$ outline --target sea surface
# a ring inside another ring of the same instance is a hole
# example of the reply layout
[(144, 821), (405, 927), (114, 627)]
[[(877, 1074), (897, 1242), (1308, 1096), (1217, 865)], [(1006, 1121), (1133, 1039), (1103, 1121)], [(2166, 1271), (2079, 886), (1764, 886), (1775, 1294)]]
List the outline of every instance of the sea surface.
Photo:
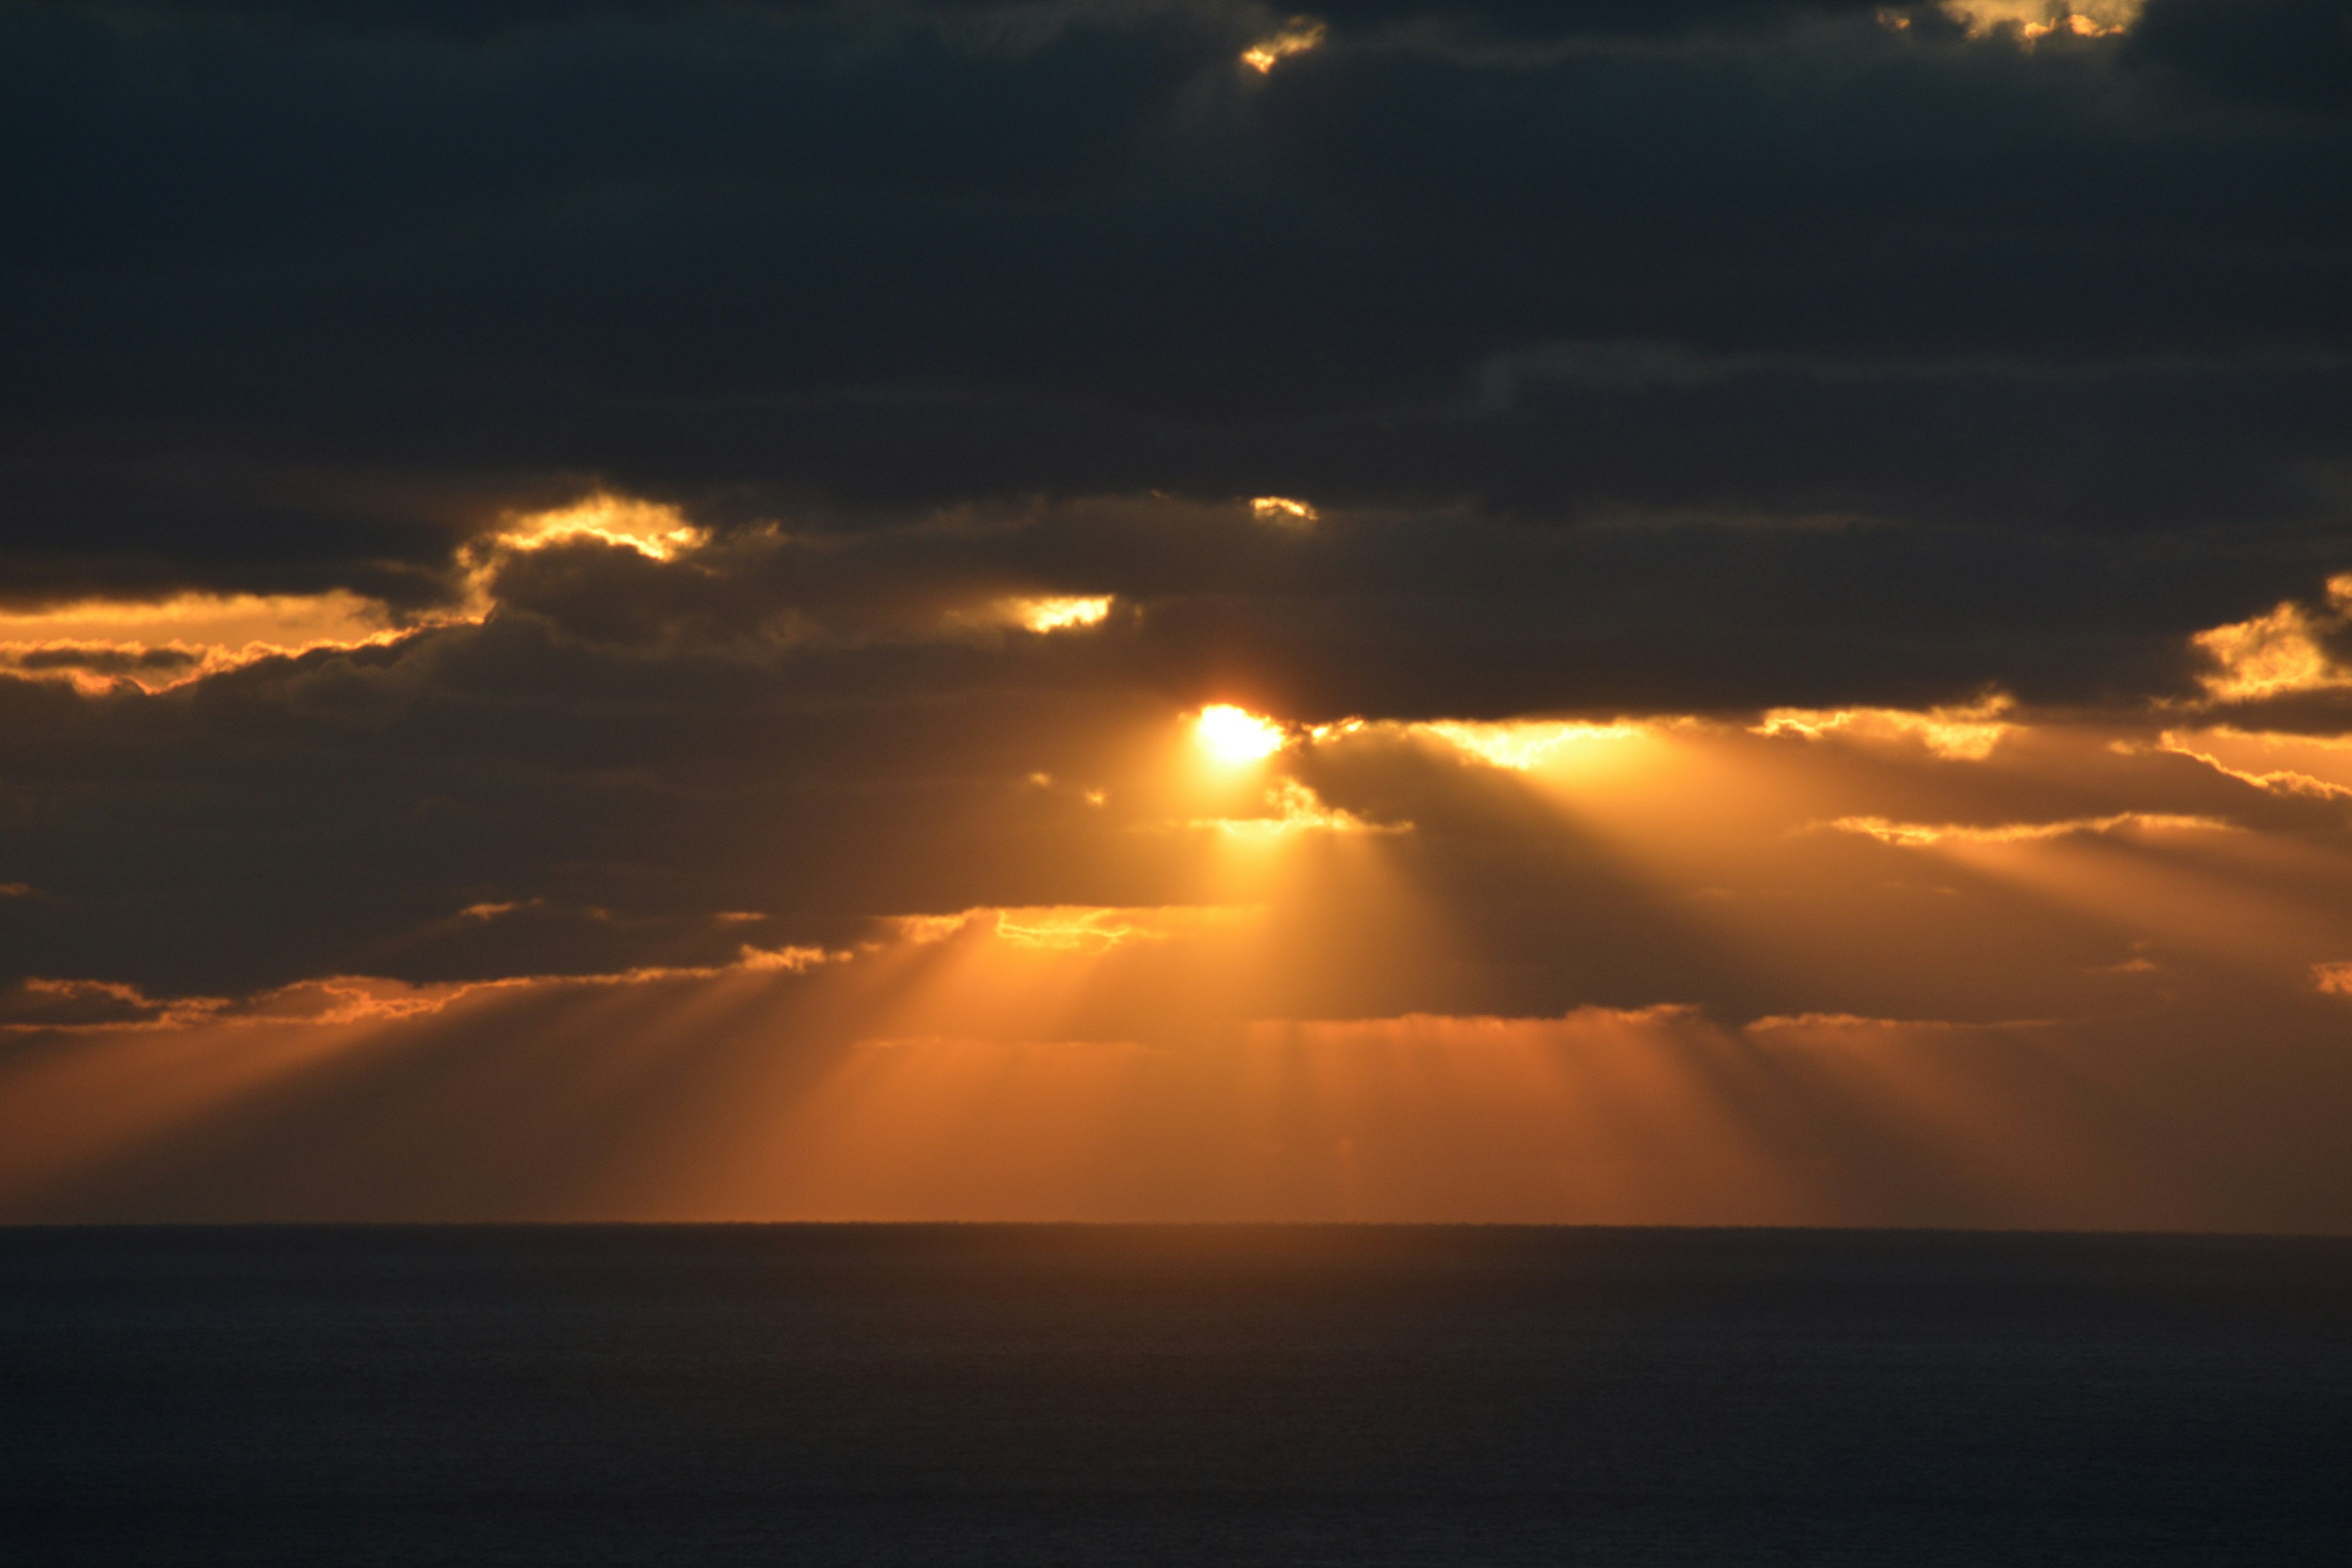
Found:
[(0, 1230), (0, 1563), (140, 1564), (2143, 1564), (2352, 1563), (2352, 1241), (1790, 1231), (1402, 1228), (551, 1226)]

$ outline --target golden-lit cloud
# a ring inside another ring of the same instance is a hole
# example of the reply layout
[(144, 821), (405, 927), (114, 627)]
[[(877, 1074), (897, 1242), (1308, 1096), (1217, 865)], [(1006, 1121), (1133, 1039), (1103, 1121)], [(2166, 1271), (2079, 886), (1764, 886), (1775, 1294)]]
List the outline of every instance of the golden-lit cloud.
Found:
[(1264, 796), (1266, 815), (1196, 819), (1189, 826), (1238, 835), (1267, 837), (1303, 832), (1394, 834), (1412, 831), (1412, 823), (1376, 823), (1347, 810), (1328, 805), (1312, 788), (1297, 780), (1285, 779)]
[(1100, 953), (1136, 942), (1163, 942), (1180, 936), (1229, 928), (1262, 919), (1265, 910), (1255, 905), (1187, 905), (1128, 908), (1073, 905), (1018, 907), (982, 907), (949, 913), (889, 916), (882, 924), (896, 941), (918, 944), (936, 943), (957, 938), (993, 941), (1019, 950)]
[(2352, 574), (2331, 578), (2326, 587), (2334, 614), (2323, 616), (2291, 600), (2263, 616), (2195, 634), (2192, 643), (2215, 667), (2199, 678), (2211, 700), (2236, 703), (2352, 685), (2352, 671), (2336, 663), (2319, 640), (2323, 634), (2342, 628), (2352, 611)]
[(1217, 762), (1230, 765), (1241, 765), (1264, 760), (1283, 748), (1286, 738), (1280, 725), (1230, 704), (1212, 704), (1202, 710), (1193, 725), (1197, 743)]
[(2124, 35), (2137, 20), (2146, 0), (1941, 0), (1944, 12), (1963, 24), (1971, 37), (1979, 37), (2002, 28), (2014, 28), (2019, 37), (2029, 44), (2059, 33), (2089, 39)]
[(88, 599), (33, 611), (0, 611), (0, 669), (24, 678), (66, 679), (89, 695), (102, 694), (122, 682), (151, 693), (167, 690), (262, 658), (389, 644), (427, 626), (467, 617), (438, 614), (396, 622), (383, 604), (338, 589), (319, 595), (280, 595), (184, 594), (152, 602)]
[(1496, 721), (1431, 721), (1405, 726), (1408, 733), (1433, 737), (1494, 767), (1526, 772), (1559, 762), (1586, 749), (1634, 740), (1646, 732), (1643, 725), (1627, 722), (1598, 723), (1578, 721), (1522, 720)]
[(1098, 952), (1136, 942), (1164, 942), (1185, 931), (1253, 919), (1254, 910), (1216, 907), (1132, 909), (1058, 906), (1024, 909), (998, 909), (976, 918), (992, 921), (994, 938), (1019, 948)]
[(1948, 1034), (1961, 1031), (2047, 1029), (2057, 1026), (2056, 1021), (2034, 1019), (2004, 1020), (1987, 1024), (1936, 1019), (1892, 1019), (1841, 1013), (1811, 1013), (1790, 1016), (1766, 1016), (1749, 1021), (1741, 1027), (1751, 1036), (1834, 1032), (1884, 1034), (1897, 1032), (1908, 1034)]
[(2242, 830), (2226, 821), (2200, 816), (2133, 811), (2044, 822), (1975, 825), (1952, 823), (1934, 824), (1891, 821), (1878, 816), (1845, 816), (1822, 825), (1834, 831), (1866, 836), (1892, 845), (1912, 847), (1947, 843), (2010, 844), (2057, 838), (2084, 834), (2108, 834), (2121, 831), (2235, 833)]
[(2352, 961), (2316, 963), (2313, 967), (2314, 983), (2318, 990), (2325, 994), (2352, 997)]
[(740, 968), (751, 972), (800, 973), (823, 964), (846, 961), (851, 955), (845, 952), (828, 951), (818, 946), (789, 945), (776, 949), (762, 949), (746, 943), (741, 949), (739, 963)]
[(949, 610), (944, 618), (948, 627), (986, 632), (1020, 630), (1040, 635), (1085, 630), (1102, 625), (1110, 616), (1116, 602), (1113, 595), (1006, 595)]
[(123, 685), (157, 694), (267, 658), (390, 645), (430, 628), (480, 624), (492, 609), (491, 580), (500, 556), (585, 541), (628, 549), (656, 562), (669, 562), (709, 542), (708, 531), (688, 524), (676, 507), (601, 492), (559, 509), (506, 515), (496, 531), (471, 542), (462, 552), (462, 591), (452, 605), (397, 615), (377, 600), (341, 588), (305, 595), (185, 593), (153, 601), (89, 598), (33, 610), (0, 611), (0, 673), (68, 682), (86, 695), (102, 695)]
[(526, 552), (584, 540), (632, 550), (653, 560), (666, 562), (709, 543), (709, 531), (688, 523), (677, 507), (601, 491), (562, 507), (540, 511), (508, 513), (487, 542), (493, 548)]
[(1261, 522), (1282, 528), (1298, 530), (1311, 529), (1319, 520), (1319, 513), (1314, 506), (1303, 500), (1276, 496), (1265, 496), (1253, 499), (1250, 504), (1255, 518)]
[(2352, 798), (2352, 736), (2323, 737), (2251, 731), (2224, 726), (2203, 730), (2162, 731), (2158, 743), (2161, 749), (2193, 759), (2226, 775), (2273, 794), (2324, 798)]
[(2013, 697), (1995, 690), (1968, 704), (1933, 708), (1921, 711), (1877, 708), (1830, 710), (1774, 709), (1766, 712), (1753, 732), (1768, 736), (1790, 736), (1817, 741), (1833, 736), (1864, 741), (1913, 740), (1938, 757), (1955, 760), (1982, 761), (2016, 728), (2003, 718), (2016, 709)]
[(137, 985), (106, 980), (30, 977), (0, 990), (0, 1034), (40, 1032), (73, 1033), (119, 1029), (181, 1029), (218, 1016), (233, 1005), (228, 998), (207, 996), (156, 997)]
[(1262, 75), (1270, 73), (1282, 60), (1310, 50), (1321, 44), (1328, 33), (1328, 25), (1323, 20), (1305, 16), (1291, 17), (1278, 31), (1253, 44), (1241, 56), (1242, 62)]
[(1098, 626), (1109, 614), (1113, 601), (1110, 595), (1093, 596), (1053, 596), (1010, 600), (1005, 603), (1020, 626), (1032, 632), (1042, 633)]

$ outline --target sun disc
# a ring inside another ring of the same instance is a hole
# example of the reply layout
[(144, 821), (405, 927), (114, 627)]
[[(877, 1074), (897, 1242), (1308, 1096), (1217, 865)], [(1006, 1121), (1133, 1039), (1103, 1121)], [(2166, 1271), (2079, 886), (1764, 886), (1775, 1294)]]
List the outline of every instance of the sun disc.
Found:
[(1282, 729), (1272, 721), (1229, 704), (1213, 704), (1202, 710), (1196, 722), (1196, 739), (1219, 762), (1234, 765), (1258, 761), (1279, 750), (1286, 742)]

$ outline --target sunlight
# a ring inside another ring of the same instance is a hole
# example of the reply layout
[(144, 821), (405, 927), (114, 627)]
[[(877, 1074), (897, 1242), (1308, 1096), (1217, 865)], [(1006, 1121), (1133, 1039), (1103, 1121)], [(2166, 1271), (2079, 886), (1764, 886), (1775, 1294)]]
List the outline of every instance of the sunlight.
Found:
[(1283, 730), (1274, 722), (1230, 704), (1213, 704), (1202, 709), (1195, 723), (1195, 736), (1199, 743), (1219, 763), (1236, 766), (1260, 761), (1281, 750), (1286, 741)]

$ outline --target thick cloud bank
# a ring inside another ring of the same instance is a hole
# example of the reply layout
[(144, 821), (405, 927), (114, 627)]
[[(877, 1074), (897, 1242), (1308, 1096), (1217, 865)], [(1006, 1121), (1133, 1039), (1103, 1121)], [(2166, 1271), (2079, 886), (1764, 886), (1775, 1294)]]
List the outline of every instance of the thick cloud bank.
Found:
[[(226, 1099), (307, 1062), (459, 1061), (476, 1031), (526, 1017), (513, 1081), (561, 1082), (562, 1030), (754, 1044), (823, 1107), (821, 1063), (891, 1084), (950, 1083), (991, 1051), (1088, 1043), (1119, 1085), (1192, 1083), (1205, 1127), (1267, 1060), (1479, 1061), (1561, 1088), (1597, 1059), (1713, 1065), (1864, 1041), (1991, 1071), (2053, 1150), (2162, 1143), (2204, 1104), (2259, 1123), (2334, 1082), (2320, 1045), (2352, 1020), (2352, 22), (2322, 0), (1367, 4), (1292, 12), (1204, 0), (944, 5), (283, 4), (15, 5), (0, 22), (0, 1122), (23, 1128), (210, 1051)], [(2214, 1157), (2211, 1186), (2058, 1207), (1923, 1197), (1916, 1217), (2346, 1225), (2352, 1206)], [(2056, 1108), (2053, 1040), (2116, 1053), (2144, 1035), (2181, 1066), (2162, 1113)], [(1428, 1152), (1385, 1166), (1391, 1214), (1661, 1216), (1675, 1204), (1524, 1201), (1536, 1163), (1437, 1202)], [(1138, 1174), (1134, 1213), (1340, 1212), (1321, 1167), (1282, 1166), (1291, 1200), (1212, 1201)], [(1836, 1130), (1770, 1155), (1868, 1166), (1852, 1104), (1804, 1100)], [(105, 1182), (31, 1163), (63, 1197), (19, 1212), (106, 1212)], [(1694, 1215), (1902, 1217), (1820, 1195)], [(934, 1212), (869, 1171), (841, 1212)], [(2224, 1083), (2200, 1045), (2244, 1034), (2271, 1054)], [(1731, 1159), (1689, 1113), (1657, 1134), (1693, 1161)], [(1434, 1151), (1511, 1096), (1478, 1078)], [(1007, 1175), (1001, 1213), (1118, 1211), (1048, 1201)], [(715, 1175), (697, 1212), (762, 1212)], [(887, 1095), (845, 1119), (921, 1120)], [(1134, 1065), (1197, 1047), (1195, 1077)]]

